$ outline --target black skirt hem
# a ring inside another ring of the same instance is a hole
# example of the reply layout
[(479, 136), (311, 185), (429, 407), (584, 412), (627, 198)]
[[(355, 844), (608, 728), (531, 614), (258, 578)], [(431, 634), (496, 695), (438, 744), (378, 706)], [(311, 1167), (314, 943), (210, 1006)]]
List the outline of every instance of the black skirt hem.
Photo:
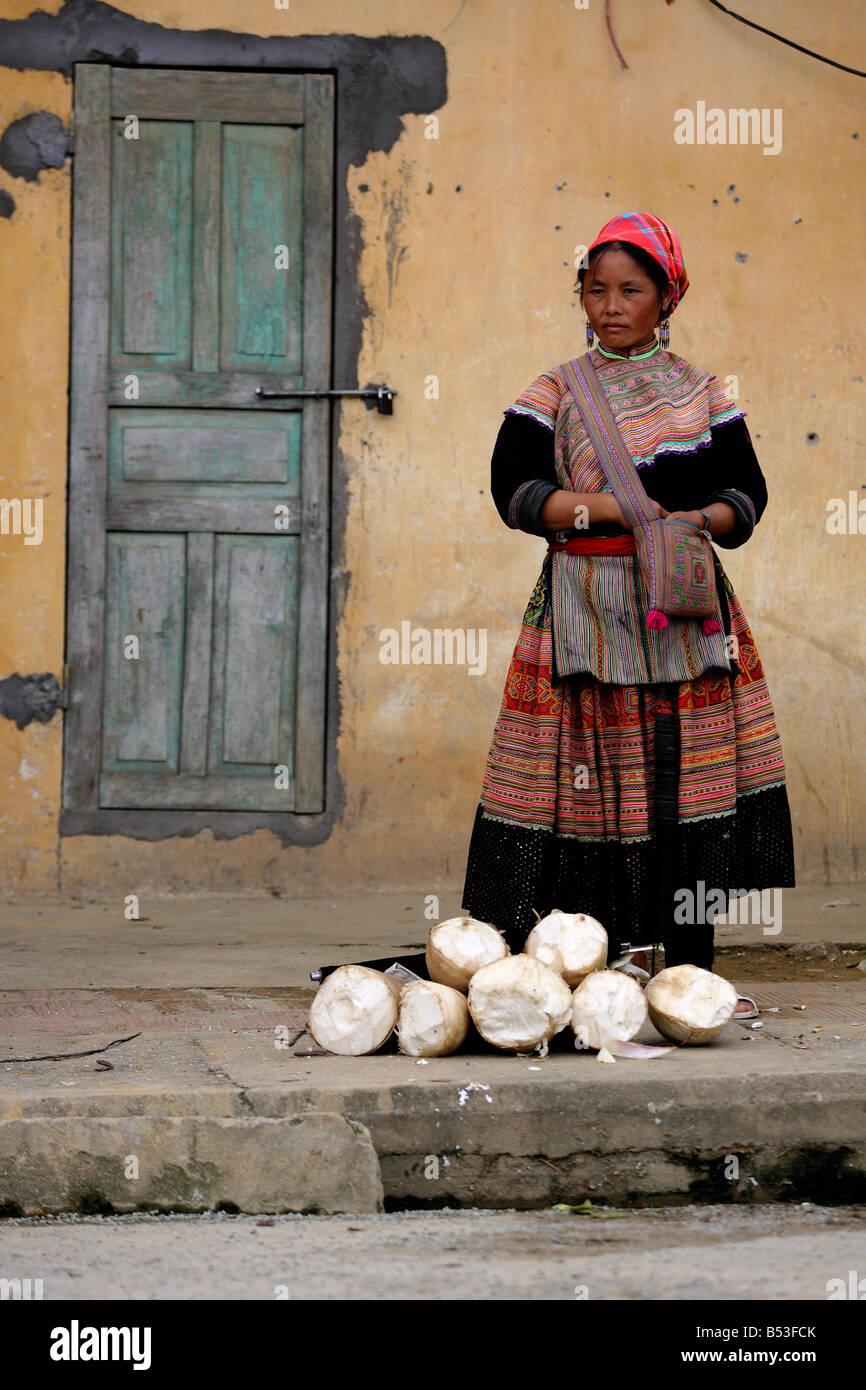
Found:
[[(485, 816), (482, 804), (477, 808), (469, 849), (462, 903), (465, 912), (502, 929), (512, 951), (520, 951), (537, 917), (555, 908), (595, 916), (607, 930), (613, 956), (623, 943), (660, 942), (685, 930), (675, 913), (682, 917), (683, 889), (691, 892), (698, 907), (715, 890), (727, 895), (795, 886), (793, 842), (786, 786), (780, 785), (739, 798), (735, 815), (688, 825), (661, 824), (649, 840), (634, 842), (588, 842), (513, 825)], [(755, 925), (756, 940), (761, 939), (761, 925)]]

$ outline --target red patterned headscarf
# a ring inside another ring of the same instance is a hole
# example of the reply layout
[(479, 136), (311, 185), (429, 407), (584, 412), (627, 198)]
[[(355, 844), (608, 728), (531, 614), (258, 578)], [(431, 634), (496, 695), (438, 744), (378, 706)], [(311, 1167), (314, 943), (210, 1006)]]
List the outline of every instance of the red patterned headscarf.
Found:
[(587, 255), (604, 243), (619, 241), (635, 245), (650, 255), (660, 266), (675, 286), (671, 312), (685, 293), (689, 283), (686, 273), (679, 239), (674, 229), (659, 218), (651, 214), (634, 212), (615, 216), (602, 229), (588, 250)]

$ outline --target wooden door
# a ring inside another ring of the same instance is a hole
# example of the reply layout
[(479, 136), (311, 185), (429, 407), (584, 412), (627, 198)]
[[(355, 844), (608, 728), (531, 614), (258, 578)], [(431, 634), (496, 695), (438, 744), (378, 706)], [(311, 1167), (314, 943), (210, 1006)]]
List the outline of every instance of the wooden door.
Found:
[(159, 808), (312, 812), (322, 810), (327, 617), (328, 401), (262, 401), (254, 391), (328, 388), (330, 368), (333, 88), (330, 76), (122, 69), (76, 64), (71, 443), (64, 805), (69, 808)]

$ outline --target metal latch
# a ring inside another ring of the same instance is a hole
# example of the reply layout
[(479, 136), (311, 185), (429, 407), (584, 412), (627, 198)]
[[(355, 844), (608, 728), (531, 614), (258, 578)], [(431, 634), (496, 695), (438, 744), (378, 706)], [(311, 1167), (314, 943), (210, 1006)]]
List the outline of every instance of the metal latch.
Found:
[(306, 389), (291, 391), (272, 391), (259, 387), (255, 387), (255, 394), (262, 398), (315, 398), (356, 397), (375, 401), (378, 412), (382, 414), (393, 414), (393, 398), (399, 393), (395, 390), (383, 384), (359, 389)]

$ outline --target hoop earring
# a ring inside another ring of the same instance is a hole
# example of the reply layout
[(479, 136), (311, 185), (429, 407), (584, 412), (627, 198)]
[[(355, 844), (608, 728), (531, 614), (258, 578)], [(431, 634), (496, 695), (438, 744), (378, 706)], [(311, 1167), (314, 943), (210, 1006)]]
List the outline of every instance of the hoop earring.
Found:
[(669, 320), (666, 318), (659, 323), (658, 328), (658, 337), (659, 347), (663, 350), (667, 350), (669, 345), (670, 335), (670, 331)]
[(592, 349), (594, 345), (594, 331), (589, 320), (587, 318), (585, 327), (586, 339), (586, 346), (588, 351)]

